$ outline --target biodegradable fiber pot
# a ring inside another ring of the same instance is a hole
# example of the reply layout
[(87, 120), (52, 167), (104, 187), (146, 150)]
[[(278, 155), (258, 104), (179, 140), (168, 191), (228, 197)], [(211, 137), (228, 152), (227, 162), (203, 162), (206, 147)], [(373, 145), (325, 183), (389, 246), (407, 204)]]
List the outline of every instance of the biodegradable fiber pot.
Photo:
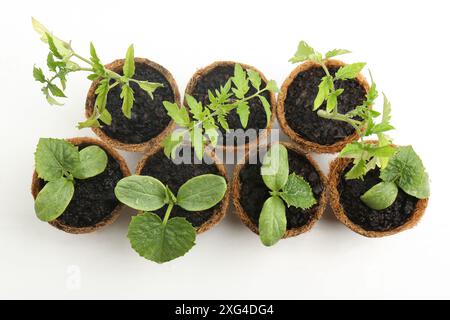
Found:
[(399, 188), (397, 198), (391, 206), (383, 210), (375, 210), (368, 208), (359, 197), (373, 186), (381, 181), (379, 177), (379, 169), (375, 169), (368, 172), (365, 176), (363, 180), (359, 179), (346, 180), (344, 174), (350, 170), (351, 166), (351, 159), (343, 158), (337, 158), (330, 164), (329, 183), (328, 187), (331, 199), (331, 206), (335, 216), (340, 221), (353, 231), (367, 237), (382, 237), (392, 235), (411, 228), (417, 224), (423, 215), (428, 203), (428, 199), (421, 200), (407, 194)]
[[(165, 155), (161, 147), (154, 147), (139, 162), (136, 169), (136, 175), (142, 175), (151, 176), (161, 181), (163, 184), (168, 185), (172, 192), (176, 195), (180, 187), (188, 180), (194, 177), (205, 174), (212, 174), (221, 175), (227, 180), (225, 166), (220, 163), (214, 154), (205, 155), (206, 159), (211, 159), (214, 163), (202, 161), (202, 163), (195, 164), (191, 162), (193, 164), (177, 164)], [(185, 210), (179, 206), (175, 206), (171, 213), (171, 217), (184, 217), (191, 223), (198, 233), (205, 232), (222, 220), (226, 214), (229, 202), (230, 188), (227, 181), (227, 190), (221, 202), (209, 209), (199, 212), (193, 212)], [(165, 212), (165, 207), (153, 212), (158, 215), (163, 219)], [(191, 156), (194, 157), (194, 151), (191, 149)]]
[[(317, 163), (299, 147), (291, 143), (280, 142), (288, 149), (289, 165), (289, 170), (303, 177), (310, 185), (317, 202), (313, 207), (305, 210), (293, 207), (286, 207), (287, 226), (287, 230), (283, 238), (293, 237), (310, 230), (321, 217), (326, 206), (327, 200), (327, 194), (325, 191), (327, 180), (326, 176), (322, 173)], [(259, 234), (258, 227), (260, 214), (265, 200), (269, 198), (269, 190), (264, 183), (260, 174), (261, 162), (264, 156), (263, 153), (260, 157), (257, 164), (249, 164), (250, 153), (248, 152), (245, 158), (245, 162), (236, 166), (233, 176), (233, 201), (238, 215), (242, 222), (251, 230), (255, 233)]]
[[(102, 148), (108, 154), (108, 163), (104, 172), (94, 177), (83, 180), (75, 180), (75, 189), (74, 196), (63, 214), (49, 223), (53, 226), (66, 232), (75, 234), (90, 233), (114, 222), (118, 217), (123, 206), (116, 198), (114, 192), (114, 188), (118, 181), (124, 177), (129, 176), (130, 172), (125, 161), (114, 149), (104, 142), (96, 139), (85, 137), (68, 139), (66, 140), (82, 149), (92, 145), (96, 145)], [(36, 171), (33, 172), (32, 185), (31, 190), (35, 200), (39, 192), (44, 187), (45, 182), (39, 178)]]
[[(307, 150), (319, 153), (335, 153), (340, 151), (347, 143), (358, 139), (358, 134), (350, 125), (343, 122), (321, 118), (313, 110), (313, 106), (318, 90), (318, 86), (325, 73), (318, 63), (307, 61), (297, 66), (284, 82), (279, 93), (276, 112), (281, 129), (294, 141)], [(360, 73), (356, 79), (340, 81), (335, 82), (336, 88), (344, 89), (343, 94), (338, 97), (338, 109), (340, 113), (345, 113), (362, 104), (370, 85)], [(328, 60), (326, 64), (332, 75), (341, 67), (346, 64), (337, 60)]]
[[(226, 83), (230, 77), (234, 76), (234, 67), (237, 62), (227, 61), (218, 61), (196, 71), (188, 83), (185, 93), (194, 97), (204, 105), (209, 104), (208, 90), (213, 91)], [(271, 129), (272, 123), (275, 118), (276, 97), (274, 93), (266, 91), (263, 95), (271, 105), (272, 115), (268, 126), (265, 112), (261, 102), (257, 97), (249, 101), (250, 113), (248, 123), (246, 129), (259, 129), (257, 130), (269, 129), (257, 138), (262, 139), (267, 135), (267, 131)], [(232, 110), (227, 117), (230, 129), (243, 129), (243, 128), (236, 110)], [(241, 148), (248, 148), (252, 145), (257, 143), (256, 139), (249, 142), (247, 138), (244, 144), (238, 144), (238, 140), (233, 142), (233, 146), (223, 148), (231, 151)], [(250, 69), (258, 72), (262, 80), (262, 87), (269, 82), (263, 73), (254, 67), (246, 64), (238, 63), (245, 69)], [(225, 130), (220, 128), (221, 132), (224, 137), (223, 143), (226, 147), (227, 136)], [(256, 90), (252, 87), (248, 94), (254, 94)], [(185, 108), (188, 108), (186, 101), (184, 101)]]
[[(135, 95), (135, 99), (132, 110), (131, 119), (126, 118), (123, 114), (121, 109), (122, 103), (120, 96), (121, 89), (119, 85), (109, 91), (106, 108), (112, 114), (112, 121), (111, 125), (104, 125), (100, 128), (91, 128), (99, 138), (118, 149), (135, 152), (144, 152), (150, 147), (154, 145), (159, 145), (164, 138), (174, 130), (175, 124), (167, 114), (162, 101), (168, 101), (180, 104), (180, 94), (176, 83), (170, 72), (160, 65), (147, 59), (141, 58), (135, 58), (135, 62), (136, 70), (134, 78), (138, 80), (145, 80), (151, 82), (163, 83), (164, 87), (158, 88), (153, 94), (153, 99), (135, 83), (130, 83)], [(95, 91), (100, 81), (94, 81), (90, 87), (86, 101), (86, 117), (89, 118), (93, 112), (96, 96)], [(123, 69), (124, 59), (119, 59), (105, 66), (106, 68), (123, 75)]]

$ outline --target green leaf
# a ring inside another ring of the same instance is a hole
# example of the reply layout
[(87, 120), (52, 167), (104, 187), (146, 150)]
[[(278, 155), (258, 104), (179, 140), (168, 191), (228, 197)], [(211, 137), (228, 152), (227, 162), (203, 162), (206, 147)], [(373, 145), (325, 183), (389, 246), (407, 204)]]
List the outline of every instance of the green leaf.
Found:
[(135, 73), (135, 69), (134, 52), (134, 46), (132, 45), (130, 45), (127, 51), (125, 60), (124, 64), (123, 69), (124, 76), (128, 78), (132, 78)]
[(63, 58), (67, 58), (72, 55), (73, 52), (69, 43), (65, 42), (53, 35), (52, 35), (50, 31), (38, 21), (34, 18), (32, 16), (32, 25), (34, 29), (41, 37), (40, 39), (45, 43), (48, 43), (48, 36), (49, 34), (52, 39), (52, 40), (54, 47), (56, 47), (57, 51)]
[(386, 95), (383, 94), (384, 100), (383, 110), (382, 123), (387, 124), (388, 124), (391, 118), (391, 111), (392, 109), (390, 101), (387, 99)]
[(339, 154), (339, 157), (345, 157), (354, 158), (361, 157), (361, 154), (364, 150), (364, 148), (362, 144), (358, 142), (353, 142), (349, 144), (348, 144), (343, 148)]
[(78, 148), (63, 139), (41, 138), (38, 143), (35, 155), (35, 164), (37, 173), (40, 178), (46, 181), (50, 181), (58, 179), (62, 177), (65, 172), (72, 172), (75, 167), (79, 164), (80, 160)]
[(54, 56), (60, 59), (64, 59), (63, 58), (62, 54), (58, 51), (58, 49), (55, 44), (52, 36), (50, 33), (46, 33), (47, 41), (50, 50)]
[(203, 109), (202, 103), (197, 101), (194, 97), (188, 94), (186, 94), (185, 97), (187, 103), (190, 111), (194, 116), (197, 120), (200, 120)]
[(311, 207), (317, 203), (311, 188), (308, 182), (302, 177), (294, 173), (291, 173), (288, 178), (287, 182), (280, 193), (280, 197), (287, 203), (288, 207), (293, 206), (297, 208), (307, 209)]
[(337, 100), (338, 96), (342, 94), (344, 90), (343, 89), (339, 89), (337, 90), (332, 92), (328, 95), (327, 102), (326, 110), (328, 113), (332, 112), (336, 107), (337, 109)]
[(158, 210), (166, 204), (166, 187), (158, 180), (149, 176), (143, 176), (133, 175), (122, 179), (118, 182), (115, 188), (115, 194), (119, 201), (137, 210), (148, 211)]
[(384, 122), (375, 125), (371, 128), (370, 132), (367, 132), (366, 135), (375, 134), (384, 132), (389, 131), (395, 129), (393, 126), (387, 123), (383, 123)]
[(158, 263), (162, 263), (170, 261), (183, 255), (189, 251), (195, 244), (196, 233), (194, 228), (185, 218), (175, 217), (168, 220), (166, 224), (163, 223), (159, 216), (152, 213), (146, 213), (142, 215), (134, 216), (131, 221), (128, 230), (128, 235), (132, 248), (141, 256), (147, 259)]
[(367, 171), (365, 162), (364, 160), (360, 160), (355, 164), (353, 165), (352, 169), (347, 172), (345, 176), (347, 180), (348, 179), (358, 179), (363, 177)]
[(105, 110), (106, 110), (108, 91), (110, 90), (109, 79), (105, 79), (101, 80), (98, 86), (95, 91), (95, 92), (97, 96), (95, 102), (95, 106), (100, 114)]
[(247, 71), (248, 77), (253, 87), (258, 91), (260, 90), (261, 84), (261, 78), (258, 72), (251, 69), (248, 69)]
[(121, 99), (123, 99), (122, 104), (122, 110), (124, 115), (129, 119), (131, 119), (131, 111), (134, 101), (134, 94), (133, 90), (129, 85), (125, 84), (123, 85), (122, 86), (122, 90), (120, 96)]
[(304, 41), (301, 41), (298, 46), (295, 55), (289, 60), (291, 63), (295, 63), (305, 61), (311, 59), (311, 56), (316, 54), (316, 51), (311, 47)]
[(190, 135), (191, 140), (195, 153), (196, 157), (199, 159), (203, 159), (204, 147), (203, 131), (201, 127), (197, 125), (194, 125), (193, 129), (191, 130)]
[(153, 93), (159, 88), (164, 87), (164, 85), (160, 83), (151, 82), (145, 81), (138, 81), (138, 84), (142, 90), (146, 91), (146, 92), (151, 98), (152, 99), (154, 98)]
[(243, 99), (249, 90), (250, 88), (248, 84), (249, 80), (246, 75), (246, 73), (240, 64), (235, 64), (234, 72), (234, 76), (231, 78), (236, 88), (232, 89), (237, 99)]
[(190, 122), (189, 115), (185, 107), (184, 106), (180, 107), (175, 103), (174, 103), (167, 101), (163, 101), (163, 105), (165, 108), (168, 114), (175, 122), (178, 125), (185, 128), (189, 126)]
[(278, 242), (282, 238), (286, 231), (287, 223), (285, 211), (285, 207), (283, 202), (278, 196), (273, 196), (268, 199), (265, 202), (262, 209), (259, 220), (259, 232), (260, 238), (262, 242), (265, 246), (271, 246)]
[(203, 122), (203, 128), (205, 129), (205, 133), (208, 137), (209, 138), (212, 145), (212, 146), (216, 147), (217, 145), (218, 140), (219, 136), (218, 127), (215, 123), (214, 119), (212, 117), (207, 119)]
[(44, 74), (41, 68), (37, 68), (35, 65), (33, 68), (33, 76), (36, 81), (43, 83), (47, 82), (46, 81)]
[(243, 101), (239, 103), (236, 110), (237, 114), (239, 115), (240, 121), (244, 129), (247, 127), (249, 117), (250, 113), (250, 109), (248, 103), (245, 101)]
[(377, 210), (381, 210), (385, 209), (393, 204), (396, 198), (398, 193), (398, 189), (395, 183), (391, 182), (380, 182), (374, 186), (366, 192), (360, 197), (365, 204), (372, 209)]
[(271, 106), (270, 104), (265, 97), (260, 95), (258, 97), (260, 100), (263, 106), (264, 110), (266, 114), (266, 118), (267, 120), (266, 124), (266, 128), (269, 127), (272, 115)]
[(395, 148), (389, 145), (384, 145), (386, 146), (381, 146), (373, 148), (372, 148), (371, 152), (374, 156), (381, 157), (390, 157), (395, 154), (396, 150)]
[(229, 130), (229, 126), (227, 121), (224, 115), (222, 114), (218, 114), (217, 118), (222, 128), (228, 132)]
[(74, 192), (74, 182), (63, 177), (58, 178), (58, 179), (48, 182), (44, 187), (39, 193), (35, 201), (35, 211), (37, 216), (40, 220), (48, 222), (57, 219), (65, 210), (69, 204), (73, 196)]
[(323, 77), (321, 82), (319, 85), (318, 89), (319, 89), (316, 97), (314, 102), (313, 111), (315, 111), (322, 105), (324, 101), (328, 99), (329, 94), (332, 87), (332, 78), (328, 76), (324, 77)]
[(183, 138), (184, 133), (183, 132), (175, 131), (170, 135), (165, 138), (162, 143), (166, 157), (170, 157), (174, 158), (175, 152), (177, 148), (181, 143)]
[(332, 50), (327, 52), (326, 55), (326, 59), (329, 59), (336, 56), (346, 54), (351, 53), (351, 51), (343, 49), (334, 49)]
[(192, 178), (183, 184), (178, 191), (177, 198), (177, 205), (188, 211), (201, 211), (206, 210), (214, 206), (222, 200), (226, 192), (227, 188), (226, 180), (222, 176), (211, 174), (206, 174)]
[(279, 91), (279, 89), (275, 80), (269, 80), (266, 86), (266, 89), (271, 92), (276, 93), (280, 92)]
[(166, 185), (166, 198), (167, 203), (172, 204), (176, 204), (177, 200), (176, 196), (174, 194), (170, 189), (168, 185)]
[(408, 194), (417, 198), (422, 199), (428, 198), (430, 193), (429, 186), (428, 175), (419, 156), (418, 156), (410, 145), (405, 147), (398, 147), (396, 152), (389, 161), (387, 166), (381, 172), (380, 176), (383, 181), (388, 182), (394, 182)]
[(263, 180), (267, 187), (273, 191), (278, 191), (283, 188), (286, 183), (288, 179), (289, 172), (288, 151), (283, 145), (279, 144), (274, 144), (268, 151), (264, 157), (261, 169), (261, 173)]
[(108, 157), (105, 151), (101, 148), (97, 146), (92, 145), (83, 149), (79, 152), (80, 160), (79, 164), (77, 165), (72, 173), (75, 178), (80, 179), (85, 179), (93, 177), (103, 172), (108, 164)]
[(342, 80), (353, 79), (357, 77), (357, 76), (362, 70), (365, 67), (366, 63), (354, 63), (352, 64), (346, 65), (342, 67), (336, 72), (335, 77), (338, 80)]
[(58, 87), (55, 85), (51, 83), (48, 83), (48, 88), (53, 96), (60, 97), (66, 97), (62, 90)]
[(100, 124), (96, 116), (94, 115), (92, 116), (86, 120), (82, 122), (79, 122), (77, 126), (79, 130), (80, 129), (92, 127), (100, 127)]

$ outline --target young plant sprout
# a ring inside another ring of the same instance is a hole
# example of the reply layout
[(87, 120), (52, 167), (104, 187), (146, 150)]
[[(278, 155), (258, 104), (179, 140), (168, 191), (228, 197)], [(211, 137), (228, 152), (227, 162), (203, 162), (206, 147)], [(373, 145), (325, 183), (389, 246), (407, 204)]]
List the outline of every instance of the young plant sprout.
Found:
[[(131, 82), (135, 83), (152, 98), (155, 90), (163, 85), (159, 83), (144, 81), (133, 79), (135, 73), (134, 50), (133, 44), (128, 48), (123, 68), (123, 76), (104, 67), (99, 58), (92, 42), (90, 44), (90, 57), (86, 58), (76, 53), (72, 47), (70, 42), (64, 41), (54, 35), (36, 19), (32, 18), (32, 25), (36, 32), (40, 35), (43, 42), (48, 44), (50, 51), (47, 57), (47, 67), (51, 74), (47, 78), (41, 68), (34, 66), (33, 71), (33, 75), (36, 80), (44, 85), (41, 89), (47, 100), (52, 105), (63, 105), (56, 98), (66, 98), (65, 91), (68, 74), (81, 71), (90, 73), (87, 78), (92, 81), (99, 80), (99, 84), (95, 92), (97, 96), (94, 107), (94, 111), (89, 119), (78, 124), (79, 128), (100, 126), (99, 120), (108, 125), (111, 125), (111, 115), (106, 108), (108, 94), (111, 89), (117, 85), (121, 86), (122, 111), (127, 118), (131, 118), (131, 112), (134, 101), (134, 92), (130, 85)], [(85, 64), (82, 67), (79, 63)], [(59, 85), (55, 82), (59, 81)]]
[[(209, 102), (205, 107), (191, 95), (186, 95), (186, 101), (189, 107), (189, 111), (183, 106), (179, 106), (175, 103), (165, 101), (163, 104), (167, 111), (169, 116), (175, 121), (178, 126), (185, 129), (174, 132), (163, 141), (164, 153), (168, 156), (173, 156), (177, 148), (182, 142), (185, 136), (190, 140), (194, 148), (196, 155), (199, 159), (203, 158), (204, 145), (209, 141), (214, 148), (217, 145), (219, 133), (218, 132), (219, 126), (228, 132), (229, 128), (227, 120), (227, 115), (235, 108), (243, 128), (247, 127), (250, 112), (250, 108), (248, 102), (252, 99), (257, 98), (262, 102), (267, 119), (267, 124), (270, 124), (271, 112), (271, 108), (270, 104), (262, 94), (266, 91), (275, 92), (279, 92), (275, 80), (270, 80), (263, 88), (261, 78), (258, 72), (250, 69), (244, 70), (241, 65), (236, 64), (234, 70), (234, 75), (222, 86), (214, 91), (208, 90)], [(256, 91), (254, 94), (248, 95), (250, 88), (250, 84)]]
[(99, 146), (89, 146), (79, 151), (77, 147), (64, 140), (60, 139), (40, 138), (35, 154), (35, 167), (39, 178), (47, 182), (37, 196), (35, 202), (35, 211), (38, 218), (43, 221), (52, 221), (58, 218), (65, 210), (73, 197), (75, 185), (75, 179), (86, 179), (96, 176), (104, 171), (108, 162), (108, 156)]
[(270, 190), (270, 196), (264, 203), (259, 220), (259, 233), (262, 243), (267, 246), (271, 246), (278, 242), (286, 232), (287, 222), (285, 210), (286, 210), (285, 203), (288, 207), (293, 206), (297, 208), (308, 209), (317, 203), (310, 186), (308, 182), (302, 177), (293, 172), (289, 175), (288, 151), (282, 144), (275, 144), (265, 155), (261, 169), (261, 175), (265, 184)]
[[(132, 176), (121, 179), (115, 189), (115, 194), (120, 201), (130, 207), (145, 212), (137, 216), (133, 217), (128, 229), (128, 237), (134, 250), (144, 258), (159, 263), (163, 263), (182, 256), (195, 245), (196, 230), (185, 218), (177, 217), (170, 217), (173, 206), (179, 206), (185, 210), (194, 212), (203, 211), (213, 207), (222, 200), (226, 192), (227, 187), (225, 179), (221, 176), (210, 174), (205, 174), (190, 179), (180, 187), (176, 196), (170, 189), (157, 179), (149, 176)], [(163, 219), (151, 212), (159, 209), (166, 205), (168, 206)]]
[[(361, 196), (361, 200), (372, 209), (379, 210), (387, 208), (395, 201), (399, 187), (408, 194), (419, 199), (429, 198), (429, 183), (427, 174), (420, 158), (414, 151), (411, 146), (403, 147), (396, 147), (392, 145), (392, 140), (384, 133), (394, 129), (391, 123), (391, 104), (384, 94), (383, 114), (371, 109), (378, 95), (377, 87), (371, 75), (371, 86), (366, 95), (366, 99), (363, 104), (344, 114), (339, 113), (337, 109), (337, 97), (342, 93), (342, 89), (335, 90), (334, 80), (346, 80), (355, 78), (364, 67), (366, 63), (355, 63), (341, 67), (332, 77), (326, 65), (326, 60), (335, 56), (348, 53), (348, 50), (337, 49), (330, 51), (323, 56), (303, 41), (299, 44), (296, 54), (290, 61), (294, 63), (309, 60), (316, 62), (322, 67), (326, 75), (322, 80), (314, 104), (314, 109), (320, 117), (349, 123), (359, 133), (359, 141), (347, 144), (340, 153), (339, 157), (345, 157), (353, 159), (353, 167), (346, 173), (346, 179), (363, 179), (367, 172), (378, 167), (380, 171), (381, 182), (373, 187)], [(364, 140), (371, 135), (377, 135), (377, 142)], [(325, 110), (319, 108), (326, 102)]]

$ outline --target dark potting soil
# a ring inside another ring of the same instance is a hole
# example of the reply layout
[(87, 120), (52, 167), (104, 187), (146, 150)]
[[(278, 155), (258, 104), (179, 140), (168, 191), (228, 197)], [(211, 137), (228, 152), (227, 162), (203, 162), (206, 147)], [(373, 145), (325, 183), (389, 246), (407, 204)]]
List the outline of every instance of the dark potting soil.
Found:
[[(75, 189), (73, 197), (67, 208), (61, 216), (57, 218), (57, 221), (67, 226), (79, 228), (86, 227), (90, 227), (106, 219), (112, 212), (119, 203), (114, 193), (114, 189), (118, 181), (123, 178), (123, 175), (118, 161), (108, 154), (108, 163), (104, 172), (94, 177), (80, 180), (75, 179)], [(80, 144), (79, 151), (90, 145), (88, 144)], [(45, 185), (44, 181), (40, 180), (41, 188)]]
[[(136, 63), (136, 70), (133, 78), (153, 82), (161, 83), (165, 86), (157, 89), (153, 94), (153, 99), (143, 90), (139, 88), (138, 84), (131, 82), (130, 84), (134, 92), (135, 101), (132, 108), (131, 119), (126, 118), (122, 111), (122, 100), (120, 97), (121, 90), (120, 86), (116, 86), (109, 92), (107, 102), (107, 110), (112, 114), (112, 121), (111, 125), (103, 125), (102, 129), (106, 135), (121, 142), (131, 144), (136, 144), (145, 142), (157, 136), (167, 127), (171, 120), (161, 102), (166, 101), (174, 102), (175, 96), (170, 84), (161, 72), (144, 63)], [(120, 72), (121, 76), (124, 73)]]
[[(185, 182), (194, 177), (205, 174), (215, 174), (220, 175), (220, 172), (214, 164), (206, 164), (204, 160), (203, 162), (198, 164), (187, 164), (183, 163), (179, 164), (175, 164), (172, 160), (165, 156), (162, 150), (152, 156), (147, 162), (141, 171), (141, 175), (151, 176), (159, 180), (164, 184), (169, 186), (170, 190), (176, 195), (179, 189)], [(170, 217), (184, 217), (195, 227), (199, 227), (213, 216), (215, 210), (219, 208), (222, 202), (220, 202), (210, 209), (198, 212), (193, 212), (187, 211), (175, 205), (171, 213)], [(153, 212), (163, 219), (165, 214), (166, 206)], [(191, 154), (193, 157), (193, 150)]]
[[(246, 164), (240, 172), (241, 189), (240, 194), (240, 203), (250, 219), (258, 227), (260, 214), (264, 203), (270, 196), (269, 190), (264, 183), (260, 174), (261, 162), (258, 158), (258, 164)], [(319, 174), (308, 160), (303, 156), (298, 154), (292, 150), (288, 150), (289, 162), (289, 173), (294, 172), (302, 177), (309, 182), (316, 200), (319, 201), (321, 194), (324, 190)], [(313, 217), (318, 204), (312, 207), (304, 210), (300, 208), (290, 207), (289, 209), (286, 205), (287, 230), (298, 228), (308, 224)]]
[[(287, 122), (291, 129), (304, 139), (322, 145), (331, 145), (354, 133), (354, 129), (348, 124), (343, 122), (321, 118), (317, 114), (313, 109), (314, 101), (318, 92), (318, 86), (325, 75), (325, 73), (321, 67), (315, 67), (305, 71), (300, 72), (288, 88), (286, 98), (284, 102), (285, 108), (285, 117)], [(366, 91), (356, 80), (335, 81), (335, 85), (336, 89), (344, 89), (344, 91), (338, 98), (338, 112), (345, 113), (362, 104), (365, 99)], [(334, 75), (338, 68), (329, 68), (330, 73)], [(320, 108), (325, 109), (326, 102)]]
[[(213, 92), (221, 86), (225, 85), (229, 78), (234, 75), (234, 65), (227, 65), (225, 66), (218, 66), (211, 70), (200, 78), (190, 94), (204, 105), (209, 104), (208, 89)], [(258, 98), (254, 98), (249, 101), (250, 113), (246, 129), (265, 129), (267, 125), (266, 115), (262, 104)], [(241, 122), (236, 110), (232, 110), (227, 117), (228, 124), (230, 129), (243, 129)], [(224, 144), (234, 137), (232, 134), (225, 135), (226, 131), (222, 128), (220, 128), (225, 140)], [(234, 138), (234, 145), (241, 145), (249, 142), (249, 138), (247, 136), (244, 142)], [(262, 95), (270, 102), (270, 94), (266, 90)], [(256, 93), (256, 90), (251, 86), (251, 87), (246, 96)], [(265, 86), (265, 82), (262, 80), (261, 88)]]
[(346, 180), (345, 175), (351, 168), (350, 164), (341, 176), (338, 188), (340, 195), (340, 202), (348, 218), (354, 223), (360, 226), (367, 231), (388, 231), (396, 228), (407, 222), (411, 216), (417, 203), (418, 199), (407, 194), (399, 188), (397, 197), (393, 204), (389, 207), (383, 210), (374, 210), (365, 205), (360, 198), (366, 191), (382, 180), (379, 177), (380, 172), (378, 168), (370, 171), (365, 175), (364, 180), (358, 179)]

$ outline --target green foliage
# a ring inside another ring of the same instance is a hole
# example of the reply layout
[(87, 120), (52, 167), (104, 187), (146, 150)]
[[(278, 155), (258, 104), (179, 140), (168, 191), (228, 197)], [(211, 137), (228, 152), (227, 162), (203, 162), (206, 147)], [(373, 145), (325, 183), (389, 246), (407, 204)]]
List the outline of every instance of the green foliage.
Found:
[(312, 207), (317, 202), (308, 182), (301, 177), (294, 173), (289, 174), (288, 150), (282, 144), (275, 144), (267, 152), (262, 162), (261, 173), (264, 182), (271, 191), (271, 197), (265, 201), (259, 220), (259, 232), (262, 243), (267, 246), (273, 245), (281, 239), (286, 231), (286, 217), (285, 212), (286, 210), (284, 202), (289, 206), (305, 209)]
[(177, 217), (170, 218), (171, 211), (175, 205), (189, 211), (203, 211), (213, 207), (222, 200), (226, 192), (227, 187), (225, 179), (221, 176), (210, 174), (206, 174), (190, 179), (180, 187), (176, 197), (170, 189), (157, 179), (147, 176), (133, 176), (122, 179), (115, 188), (115, 193), (119, 201), (137, 210), (148, 211), (158, 210), (164, 206), (168, 205), (163, 221), (156, 215), (150, 212), (145, 213), (133, 218), (129, 226), (128, 237), (134, 250), (145, 258), (158, 263), (163, 263), (181, 256), (191, 249), (194, 244), (196, 232), (194, 227), (185, 219)]
[(79, 152), (77, 147), (66, 141), (61, 139), (54, 139), (40, 138), (35, 155), (35, 166), (38, 177), (48, 182), (40, 192), (36, 198), (35, 205), (35, 211), (38, 218), (43, 221), (52, 221), (59, 217), (65, 210), (73, 197), (75, 180), (73, 179), (86, 179), (98, 175), (104, 171), (108, 162), (108, 158), (105, 152), (97, 146), (90, 146), (85, 148)]
[[(183, 138), (191, 142), (199, 159), (203, 158), (203, 154), (204, 146), (209, 142), (216, 147), (219, 134), (218, 130), (221, 127), (228, 132), (229, 128), (227, 117), (232, 110), (236, 110), (241, 122), (242, 126), (246, 128), (251, 110), (248, 102), (253, 99), (260, 99), (267, 118), (267, 126), (269, 125), (272, 113), (270, 104), (262, 94), (267, 91), (272, 92), (278, 92), (278, 88), (275, 81), (271, 80), (263, 87), (261, 78), (258, 72), (250, 69), (244, 70), (241, 65), (236, 64), (234, 70), (234, 74), (225, 84), (214, 90), (208, 90), (209, 104), (203, 105), (192, 96), (186, 95), (186, 101), (189, 111), (183, 106), (178, 106), (177, 104), (165, 101), (163, 104), (168, 114), (178, 126), (184, 129), (184, 135), (177, 131), (163, 141), (164, 152), (167, 156), (174, 155), (174, 151), (180, 144)], [(257, 91), (253, 94), (248, 94), (252, 86)]]
[[(107, 125), (111, 124), (111, 115), (106, 108), (107, 102), (107, 97), (110, 90), (117, 85), (121, 85), (121, 99), (123, 99), (122, 108), (124, 114), (127, 118), (131, 118), (131, 112), (134, 101), (134, 92), (130, 86), (130, 82), (137, 83), (141, 89), (147, 92), (149, 96), (153, 99), (153, 94), (156, 89), (163, 86), (163, 84), (133, 79), (135, 71), (134, 49), (132, 44), (127, 51), (123, 69), (124, 76), (122, 76), (115, 72), (106, 69), (100, 60), (92, 41), (90, 44), (90, 58), (85, 58), (75, 52), (71, 46), (71, 43), (62, 40), (52, 34), (43, 25), (32, 17), (32, 25), (36, 32), (41, 36), (41, 40), (49, 46), (49, 52), (47, 58), (47, 66), (51, 75), (47, 78), (42, 69), (35, 66), (33, 69), (33, 76), (36, 81), (43, 84), (42, 91), (49, 104), (59, 106), (63, 104), (57, 98), (66, 98), (64, 91), (66, 90), (67, 76), (72, 73), (82, 71), (89, 73), (88, 79), (92, 81), (100, 81), (96, 90), (96, 99), (93, 112), (90, 118), (85, 121), (78, 124), (78, 128), (93, 127), (100, 127), (100, 120)], [(86, 65), (82, 67), (79, 63)]]
[(382, 181), (374, 186), (361, 196), (361, 200), (368, 206), (373, 209), (378, 210), (382, 210), (392, 205), (396, 198), (398, 193), (398, 188), (396, 184), (392, 182), (386, 182)]

